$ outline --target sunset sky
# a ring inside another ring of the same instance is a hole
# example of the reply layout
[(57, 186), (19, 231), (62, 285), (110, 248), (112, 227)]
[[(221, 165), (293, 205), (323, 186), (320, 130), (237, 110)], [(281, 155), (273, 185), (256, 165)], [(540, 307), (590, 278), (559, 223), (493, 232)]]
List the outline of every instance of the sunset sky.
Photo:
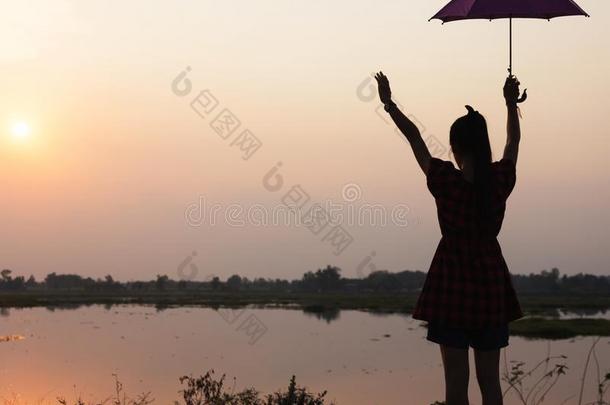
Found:
[[(427, 270), (440, 236), (433, 200), (407, 143), (378, 114), (371, 73), (382, 69), (390, 79), (395, 99), (419, 122), (426, 140), (436, 140), (435, 155), (445, 159), (450, 124), (471, 104), (487, 118), (495, 160), (500, 158), (506, 135), (502, 90), (508, 60), (508, 22), (504, 20), (456, 22), (427, 21), (446, 0), (224, 1), (47, 1), (1, 1), (0, 32), (0, 185), (0, 267), (40, 278), (51, 272), (101, 277), (108, 273), (121, 280), (150, 279), (161, 273), (178, 279), (178, 268), (193, 251), (198, 280), (214, 275), (225, 278), (235, 273), (249, 277), (295, 278), (328, 264), (340, 266), (345, 277), (356, 277), (373, 250), (371, 265), (384, 270)], [(558, 267), (562, 273), (609, 274), (610, 184), (610, 2), (598, 0), (578, 1), (591, 16), (514, 21), (514, 72), (530, 95), (522, 107), (522, 142), (517, 171), (517, 185), (509, 199), (505, 222), (499, 240), (512, 273), (528, 273)], [(354, 206), (366, 204), (408, 208), (406, 226), (342, 224), (354, 241), (338, 256), (321, 232), (316, 235), (303, 226), (192, 222), (193, 204), (270, 208), (281, 204), (282, 197), (296, 184), (310, 195), (309, 204), (326, 201), (346, 204), (346, 192), (355, 191)], [(226, 141), (210, 125), (215, 116), (227, 107), (242, 124)], [(234, 139), (247, 128), (263, 145), (245, 161)], [(205, 89), (219, 102), (208, 116), (200, 117), (190, 103)], [(283, 189), (271, 192), (263, 184), (263, 177), (280, 160)], [(191, 92), (181, 97), (172, 90), (172, 81), (188, 66)]]

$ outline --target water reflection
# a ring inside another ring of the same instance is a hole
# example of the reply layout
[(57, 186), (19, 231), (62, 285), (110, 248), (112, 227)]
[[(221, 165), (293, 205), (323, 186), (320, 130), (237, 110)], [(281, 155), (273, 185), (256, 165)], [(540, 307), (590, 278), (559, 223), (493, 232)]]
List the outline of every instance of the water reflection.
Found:
[[(606, 309), (588, 308), (573, 308), (569, 310), (554, 308), (550, 308), (543, 311), (539, 311), (534, 315), (550, 319), (591, 318), (607, 319), (610, 320), (610, 311)], [(305, 315), (312, 315), (318, 319), (322, 319), (328, 322), (338, 320), (340, 315), (341, 310), (337, 308), (331, 308), (321, 305), (314, 304), (302, 307), (295, 305), (231, 305), (230, 308), (270, 308), (293, 309), (302, 310)], [(116, 307), (122, 307), (132, 304), (110, 303), (105, 304), (77, 303), (68, 303), (64, 304), (43, 306), (46, 310), (52, 312), (66, 310), (77, 310), (81, 308), (92, 307), (101, 307), (109, 311)], [(158, 303), (153, 305), (143, 305), (147, 307), (153, 308), (158, 312), (172, 308), (184, 308), (185, 306), (163, 303)], [(221, 305), (217, 303), (210, 303), (210, 304), (195, 306), (201, 308), (210, 308), (216, 310), (228, 307), (225, 305)], [(11, 308), (5, 307), (0, 307), (0, 316), (6, 317), (10, 315)], [(389, 314), (386, 312), (378, 312), (370, 310), (365, 312), (378, 316), (384, 316)], [(404, 312), (404, 317), (410, 317), (410, 314)]]
[(314, 305), (310, 305), (303, 308), (302, 310), (304, 314), (310, 316), (314, 316), (315, 318), (324, 320), (328, 323), (339, 319), (341, 310), (337, 308), (329, 308), (321, 306)]
[[(16, 393), (24, 397), (23, 403), (38, 403), (41, 396), (52, 401), (56, 396), (82, 392), (84, 400), (92, 402), (107, 397), (113, 390), (113, 374), (118, 374), (130, 394), (151, 391), (159, 404), (170, 404), (180, 396), (178, 377), (189, 374), (200, 375), (211, 369), (237, 379), (237, 389), (253, 386), (263, 392), (272, 392), (286, 384), (291, 375), (314, 391), (329, 390), (328, 398), (336, 401), (338, 405), (404, 404), (407, 396), (411, 404), (429, 404), (443, 397), (442, 369), (438, 346), (427, 341), (421, 322), (400, 314), (375, 314), (358, 311), (342, 311), (311, 308), (300, 310), (248, 308), (245, 314), (255, 315), (267, 328), (267, 333), (252, 346), (249, 336), (236, 329), (236, 323), (230, 323), (214, 309), (197, 307), (163, 307), (122, 305), (5, 310), (1, 334), (26, 336), (25, 340), (3, 342), (0, 346), (0, 397), (12, 398)], [(567, 356), (568, 372), (552, 390), (544, 403), (557, 404), (578, 392), (587, 354), (593, 338), (574, 338), (555, 341), (533, 340), (511, 337), (509, 347), (503, 351), (503, 367), (511, 368), (511, 361), (524, 361), (531, 367), (548, 353)], [(597, 346), (597, 356), (603, 373), (610, 367), (610, 339), (604, 337)], [(593, 380), (588, 380), (583, 403), (593, 401), (596, 387)], [(470, 392), (473, 405), (481, 402), (475, 382), (472, 377)], [(507, 396), (506, 405), (519, 404), (515, 394)]]

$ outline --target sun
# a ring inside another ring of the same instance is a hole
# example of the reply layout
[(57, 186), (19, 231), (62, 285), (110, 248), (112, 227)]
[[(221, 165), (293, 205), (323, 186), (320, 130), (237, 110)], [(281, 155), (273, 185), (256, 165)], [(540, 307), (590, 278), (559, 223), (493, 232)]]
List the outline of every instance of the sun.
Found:
[(11, 127), (11, 134), (14, 139), (21, 140), (28, 138), (31, 132), (31, 128), (29, 124), (27, 122), (23, 121), (19, 121), (14, 123)]

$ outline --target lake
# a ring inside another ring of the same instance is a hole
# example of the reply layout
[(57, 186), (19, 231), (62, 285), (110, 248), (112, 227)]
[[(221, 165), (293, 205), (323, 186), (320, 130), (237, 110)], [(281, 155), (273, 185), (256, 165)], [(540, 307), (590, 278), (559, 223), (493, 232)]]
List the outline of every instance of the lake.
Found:
[[(179, 377), (186, 374), (199, 375), (210, 369), (227, 375), (226, 385), (231, 387), (236, 376), (236, 391), (252, 385), (264, 393), (287, 387), (292, 374), (296, 375), (297, 384), (306, 386), (314, 391), (328, 390), (327, 398), (335, 400), (338, 405), (381, 404), (429, 404), (444, 397), (442, 366), (438, 346), (425, 340), (426, 328), (411, 317), (397, 314), (381, 315), (358, 311), (343, 311), (320, 315), (293, 309), (248, 308), (235, 310), (187, 307), (158, 310), (154, 307), (129, 305), (106, 307), (98, 305), (73, 309), (30, 308), (3, 310), (0, 320), (0, 336), (15, 336), (0, 342), (0, 397), (21, 404), (55, 403), (57, 395), (72, 400), (80, 395), (86, 401), (100, 400), (112, 394), (114, 389), (113, 374), (117, 374), (130, 395), (151, 391), (156, 404), (171, 404), (179, 398)], [(549, 349), (552, 355), (566, 354), (567, 373), (551, 391), (544, 404), (558, 404), (568, 397), (575, 395), (567, 404), (576, 404), (587, 353), (594, 339), (590, 337), (550, 341), (511, 337), (509, 346), (503, 353), (508, 361), (517, 360), (533, 365), (544, 358)], [(603, 373), (610, 370), (610, 338), (602, 338), (595, 349)], [(594, 400), (596, 369), (590, 366), (585, 391), (585, 402)], [(474, 373), (474, 358), (471, 350), (471, 404), (481, 404)], [(514, 393), (505, 398), (506, 405), (518, 404)]]

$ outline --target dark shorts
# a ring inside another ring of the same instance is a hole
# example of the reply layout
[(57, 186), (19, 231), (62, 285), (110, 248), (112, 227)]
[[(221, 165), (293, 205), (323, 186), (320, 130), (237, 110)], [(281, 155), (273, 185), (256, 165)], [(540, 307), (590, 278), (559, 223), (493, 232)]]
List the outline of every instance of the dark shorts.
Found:
[(478, 350), (493, 350), (508, 346), (509, 334), (508, 324), (499, 327), (471, 330), (466, 329), (449, 327), (435, 323), (430, 322), (428, 325), (427, 340), (453, 348), (468, 349), (469, 346)]

